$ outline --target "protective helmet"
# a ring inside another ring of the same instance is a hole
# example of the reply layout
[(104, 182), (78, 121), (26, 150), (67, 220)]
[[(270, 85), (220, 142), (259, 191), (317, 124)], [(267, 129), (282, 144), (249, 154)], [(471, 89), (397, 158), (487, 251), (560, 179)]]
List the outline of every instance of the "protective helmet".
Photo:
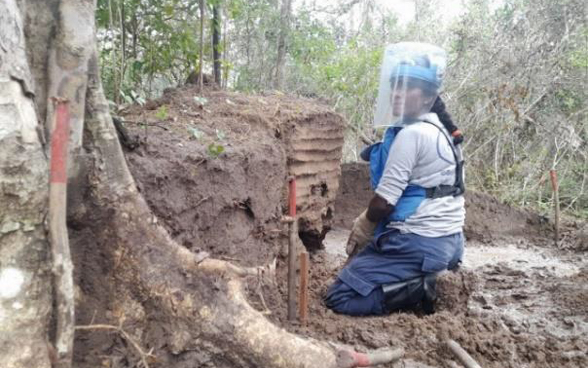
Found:
[(446, 63), (446, 55), (443, 49), (436, 46), (424, 43), (404, 42), (390, 45), (385, 50), (381, 69), (379, 90), (374, 120), (374, 126), (385, 126), (396, 125), (405, 120), (415, 119), (420, 115), (429, 111), (441, 89)]

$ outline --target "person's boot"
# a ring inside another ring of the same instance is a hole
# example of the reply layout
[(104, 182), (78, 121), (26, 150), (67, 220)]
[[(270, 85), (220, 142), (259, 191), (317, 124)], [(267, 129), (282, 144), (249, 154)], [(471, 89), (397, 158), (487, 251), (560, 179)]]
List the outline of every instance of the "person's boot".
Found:
[(416, 308), (420, 305), (426, 315), (434, 313), (435, 309), (436, 293), (435, 289), (436, 283), (436, 274), (431, 274), (412, 279), (384, 285), (382, 287), (384, 295), (384, 310), (388, 313), (401, 310), (412, 310)]

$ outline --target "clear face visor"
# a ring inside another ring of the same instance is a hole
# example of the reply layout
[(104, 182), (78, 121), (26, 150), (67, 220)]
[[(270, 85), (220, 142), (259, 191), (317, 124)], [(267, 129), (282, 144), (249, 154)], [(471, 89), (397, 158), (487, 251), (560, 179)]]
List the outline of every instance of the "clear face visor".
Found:
[(422, 115), (429, 112), (440, 92), (442, 76), (445, 66), (445, 54), (443, 50), (431, 45), (416, 43), (401, 43), (388, 46), (385, 53), (380, 76), (380, 84), (374, 120), (374, 126), (384, 126), (399, 125), (404, 122), (416, 120)]

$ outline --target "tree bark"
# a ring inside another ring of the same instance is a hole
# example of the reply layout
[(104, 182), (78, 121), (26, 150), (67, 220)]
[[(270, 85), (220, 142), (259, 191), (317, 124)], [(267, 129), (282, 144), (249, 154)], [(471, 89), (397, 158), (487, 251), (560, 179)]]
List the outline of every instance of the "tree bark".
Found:
[(281, 11), (280, 17), (281, 21), (280, 32), (278, 38), (278, 46), (276, 63), (274, 84), (274, 88), (279, 90), (283, 89), (284, 79), (284, 70), (286, 50), (286, 40), (288, 36), (290, 27), (291, 6), (292, 0), (282, 0)]
[(0, 1), (0, 204), (0, 292), (0, 355), (3, 367), (11, 368), (22, 367), (50, 368), (51, 364), (46, 334), (51, 311), (51, 277), (49, 257), (49, 246), (46, 236), (45, 218), (47, 214), (48, 198), (48, 171), (34, 104), (32, 80), (25, 52), (25, 39), (23, 17), (15, 0)]
[(199, 0), (200, 18), (200, 49), (199, 72), (199, 90), (202, 91), (203, 89), (203, 75), (204, 41), (204, 0)]
[(219, 4), (214, 3), (213, 8), (212, 31), (213, 60), (214, 76), (215, 82), (219, 87), (222, 85), (221, 76), (220, 47), (221, 17), (219, 9)]
[[(94, 12), (97, 0), (61, 0), (58, 9), (59, 13), (57, 31), (50, 50), (48, 64), (47, 98), (58, 97), (68, 100), (70, 105), (70, 137), (69, 148), (71, 165), (68, 171), (68, 178), (75, 178), (80, 170), (77, 158), (81, 153), (85, 103), (85, 93), (87, 81), (87, 67), (93, 44), (95, 43), (95, 17)], [(52, 104), (47, 104), (46, 125), (46, 132), (53, 131), (54, 113)]]

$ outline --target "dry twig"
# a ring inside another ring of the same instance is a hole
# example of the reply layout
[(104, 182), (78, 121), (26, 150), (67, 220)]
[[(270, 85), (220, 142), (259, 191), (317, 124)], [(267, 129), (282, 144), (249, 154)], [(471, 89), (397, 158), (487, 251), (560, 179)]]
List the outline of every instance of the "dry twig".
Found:
[(116, 326), (103, 324), (93, 324), (95, 325), (90, 325), (76, 326), (75, 329), (78, 330), (112, 330), (117, 332), (135, 348), (139, 354), (144, 368), (150, 368), (146, 358), (155, 358), (155, 355), (152, 354), (152, 348), (149, 352), (145, 352), (137, 342), (120, 326)]

